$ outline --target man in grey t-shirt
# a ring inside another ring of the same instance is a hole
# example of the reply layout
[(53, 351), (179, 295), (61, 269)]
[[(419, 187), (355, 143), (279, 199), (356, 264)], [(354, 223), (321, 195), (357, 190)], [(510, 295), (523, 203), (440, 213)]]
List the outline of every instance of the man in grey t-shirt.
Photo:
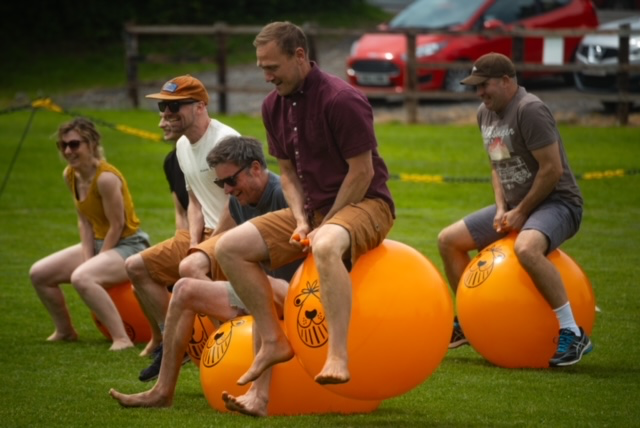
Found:
[[(470, 75), (460, 82), (465, 85), (474, 86), (477, 94), (483, 101), (478, 110), (477, 119), (492, 167), (492, 180), (495, 198), (495, 204), (475, 212), (442, 230), (438, 238), (439, 249), (450, 286), (455, 292), (463, 271), (470, 262), (469, 251), (480, 250), (512, 231), (518, 231), (514, 249), (520, 263), (529, 274), (538, 290), (556, 314), (560, 327), (557, 351), (548, 364), (553, 367), (571, 365), (580, 361), (582, 355), (592, 350), (592, 344), (583, 329), (576, 324), (563, 282), (555, 266), (545, 256), (577, 232), (581, 223), (583, 200), (575, 178), (568, 164), (565, 150), (554, 119), (548, 107), (537, 97), (529, 93), (517, 83), (515, 67), (509, 58), (501, 54), (491, 53), (478, 58)], [(468, 343), (456, 318), (450, 348), (454, 348)]]
[[(220, 141), (207, 155), (207, 164), (214, 169), (218, 178), (213, 182), (229, 195), (229, 202), (221, 215), (216, 234), (208, 239), (181, 262), (180, 269), (181, 278), (175, 285), (165, 323), (163, 351), (147, 370), (153, 370), (159, 381), (149, 390), (136, 394), (124, 394), (112, 389), (110, 393), (123, 407), (168, 407), (172, 404), (181, 364), (194, 323), (195, 314), (203, 314), (222, 323), (230, 319), (247, 314), (247, 309), (219, 268), (213, 255), (217, 239), (226, 231), (250, 219), (271, 211), (281, 210), (287, 206), (278, 176), (268, 171), (261, 143), (253, 138), (231, 136)], [(267, 271), (275, 306), (279, 316), (283, 316), (283, 307), (290, 279), (303, 260), (300, 259), (273, 271)], [(269, 388), (268, 380), (263, 386)]]

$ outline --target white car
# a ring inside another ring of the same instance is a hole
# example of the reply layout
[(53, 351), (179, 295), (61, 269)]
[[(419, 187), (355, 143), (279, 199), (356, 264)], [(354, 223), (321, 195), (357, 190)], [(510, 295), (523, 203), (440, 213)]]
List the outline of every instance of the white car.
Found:
[[(584, 36), (576, 52), (576, 60), (577, 64), (596, 65), (618, 65), (619, 35), (597, 34)], [(595, 69), (587, 69), (574, 73), (576, 86), (581, 91), (593, 93), (613, 93), (618, 91), (617, 75), (616, 71), (602, 70)], [(640, 30), (640, 15), (608, 22), (601, 25), (598, 29), (607, 30), (617, 30), (622, 25), (627, 23), (631, 25), (631, 30)], [(630, 64), (640, 65), (640, 34), (631, 34), (629, 48), (630, 52), (629, 59)], [(640, 72), (633, 72), (630, 76), (629, 87), (630, 92), (640, 92)], [(616, 103), (604, 102), (605, 106), (612, 106)]]

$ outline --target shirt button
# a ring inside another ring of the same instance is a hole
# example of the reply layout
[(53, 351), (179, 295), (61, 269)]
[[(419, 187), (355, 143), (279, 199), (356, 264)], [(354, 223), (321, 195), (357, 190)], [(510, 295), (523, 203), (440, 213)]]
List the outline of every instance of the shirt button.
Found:
[(293, 103), (294, 108), (297, 104), (297, 102), (293, 102)]
[(297, 132), (297, 127), (294, 127), (294, 131)]

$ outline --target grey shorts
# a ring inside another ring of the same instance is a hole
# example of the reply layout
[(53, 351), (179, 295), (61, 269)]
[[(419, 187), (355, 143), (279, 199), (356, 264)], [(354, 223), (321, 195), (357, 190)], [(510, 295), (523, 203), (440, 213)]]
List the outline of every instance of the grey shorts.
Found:
[[(144, 250), (150, 246), (150, 240), (148, 234), (140, 230), (138, 232), (119, 241), (114, 249), (125, 261), (130, 256)], [(98, 254), (102, 248), (104, 241), (102, 240), (94, 240), (94, 246), (95, 254)]]
[[(564, 242), (576, 234), (579, 229), (582, 217), (582, 207), (575, 206), (558, 200), (546, 200), (533, 211), (523, 226), (522, 230), (537, 230), (547, 237), (549, 244), (547, 253), (556, 249)], [(505, 237), (506, 233), (498, 233), (493, 227), (493, 223), (497, 210), (496, 205), (491, 205), (466, 216), (463, 220), (475, 242), (477, 250), (481, 250), (499, 239)]]
[(225, 285), (227, 289), (229, 301), (230, 306), (238, 310), (238, 316), (249, 315), (248, 310), (240, 298), (237, 294), (234, 288), (229, 281), (225, 281)]

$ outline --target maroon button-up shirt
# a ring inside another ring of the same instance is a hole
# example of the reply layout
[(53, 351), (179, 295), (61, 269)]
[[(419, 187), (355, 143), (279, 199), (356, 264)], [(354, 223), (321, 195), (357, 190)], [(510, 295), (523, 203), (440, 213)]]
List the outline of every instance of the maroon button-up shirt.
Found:
[(348, 171), (347, 160), (371, 149), (373, 160), (374, 176), (364, 198), (381, 198), (389, 204), (391, 211), (395, 216), (393, 199), (386, 183), (389, 177), (387, 167), (377, 151), (377, 142), (373, 127), (373, 115), (371, 107), (366, 97), (339, 78), (323, 72), (312, 61), (312, 68), (298, 91), (286, 97), (280, 96), (274, 89), (263, 102), (262, 115), (267, 134), (269, 153), (279, 159), (287, 159), (293, 163), (304, 191), (305, 210), (309, 216), (316, 211), (326, 215), (333, 204), (339, 189)]

